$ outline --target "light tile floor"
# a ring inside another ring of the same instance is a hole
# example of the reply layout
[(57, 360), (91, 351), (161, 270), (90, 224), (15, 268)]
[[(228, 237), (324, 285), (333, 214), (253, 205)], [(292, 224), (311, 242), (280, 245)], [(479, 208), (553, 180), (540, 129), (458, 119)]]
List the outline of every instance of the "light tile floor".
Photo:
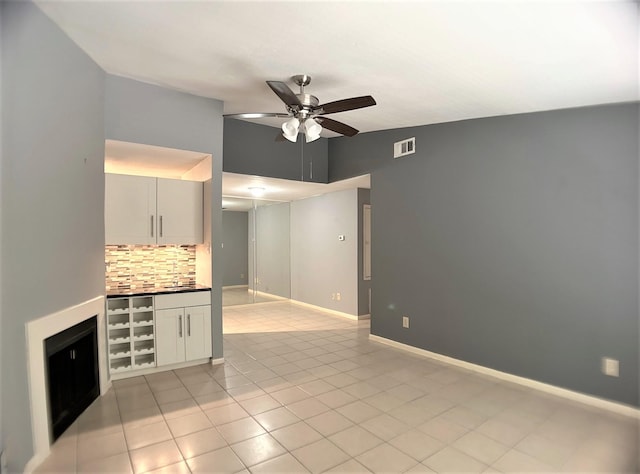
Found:
[(224, 309), (225, 365), (204, 365), (114, 382), (113, 389), (90, 406), (54, 446), (38, 472), (164, 472), (168, 473), (227, 472), (276, 473), (303, 472), (638, 472), (638, 421), (577, 404), (368, 341), (369, 322), (355, 322), (283, 302)]

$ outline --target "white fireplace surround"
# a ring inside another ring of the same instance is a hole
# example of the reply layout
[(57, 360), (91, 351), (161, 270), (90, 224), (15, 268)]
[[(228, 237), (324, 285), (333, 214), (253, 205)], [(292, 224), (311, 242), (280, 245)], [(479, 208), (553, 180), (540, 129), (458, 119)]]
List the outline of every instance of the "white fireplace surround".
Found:
[(25, 472), (30, 472), (38, 466), (50, 452), (50, 425), (49, 406), (46, 376), (46, 366), (45, 339), (92, 317), (96, 316), (97, 322), (98, 355), (100, 394), (104, 394), (108, 390), (110, 383), (108, 376), (106, 344), (105, 311), (104, 296), (99, 296), (82, 303), (26, 323), (27, 352), (28, 356), (27, 364), (29, 388), (31, 421), (34, 455), (25, 468)]

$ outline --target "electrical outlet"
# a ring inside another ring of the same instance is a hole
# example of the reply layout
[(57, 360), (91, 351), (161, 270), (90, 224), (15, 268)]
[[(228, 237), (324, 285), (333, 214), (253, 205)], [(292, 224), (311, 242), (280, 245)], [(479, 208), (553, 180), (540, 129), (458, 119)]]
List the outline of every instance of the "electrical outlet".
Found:
[(402, 319), (402, 324), (403, 328), (409, 328), (409, 317), (405, 316), (403, 316)]
[(336, 294), (336, 299), (337, 301), (341, 301), (341, 293), (339, 292), (337, 293)]
[(602, 372), (606, 375), (614, 377), (619, 377), (619, 360), (610, 358), (604, 357), (602, 359)]

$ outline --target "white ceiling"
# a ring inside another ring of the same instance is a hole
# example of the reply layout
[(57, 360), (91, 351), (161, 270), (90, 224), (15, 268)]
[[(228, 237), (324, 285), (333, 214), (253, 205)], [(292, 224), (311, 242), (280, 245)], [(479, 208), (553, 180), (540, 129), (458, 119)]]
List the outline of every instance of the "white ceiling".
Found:
[[(319, 97), (321, 103), (354, 96), (373, 94), (379, 105), (331, 116), (364, 131), (369, 131), (533, 111), (638, 100), (638, 6), (636, 2), (524, 2), (516, 1), (480, 2), (476, 1), (436, 2), (344, 2), (120, 1), (88, 2), (38, 1), (38, 5), (107, 72), (225, 101), (225, 113), (252, 112), (284, 112), (284, 106), (263, 81), (288, 79), (292, 74), (309, 74), (314, 78), (307, 91)], [(261, 121), (276, 126), (281, 121)]]

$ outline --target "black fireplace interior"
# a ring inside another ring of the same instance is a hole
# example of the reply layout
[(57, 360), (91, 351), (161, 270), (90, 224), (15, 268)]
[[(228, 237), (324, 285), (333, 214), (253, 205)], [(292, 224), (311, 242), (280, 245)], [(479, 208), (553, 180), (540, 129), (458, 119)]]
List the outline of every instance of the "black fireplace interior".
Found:
[(49, 400), (52, 435), (55, 441), (73, 422), (97, 397), (99, 393), (99, 383), (97, 341), (97, 318), (95, 316), (46, 339), (45, 348), (47, 359)]

